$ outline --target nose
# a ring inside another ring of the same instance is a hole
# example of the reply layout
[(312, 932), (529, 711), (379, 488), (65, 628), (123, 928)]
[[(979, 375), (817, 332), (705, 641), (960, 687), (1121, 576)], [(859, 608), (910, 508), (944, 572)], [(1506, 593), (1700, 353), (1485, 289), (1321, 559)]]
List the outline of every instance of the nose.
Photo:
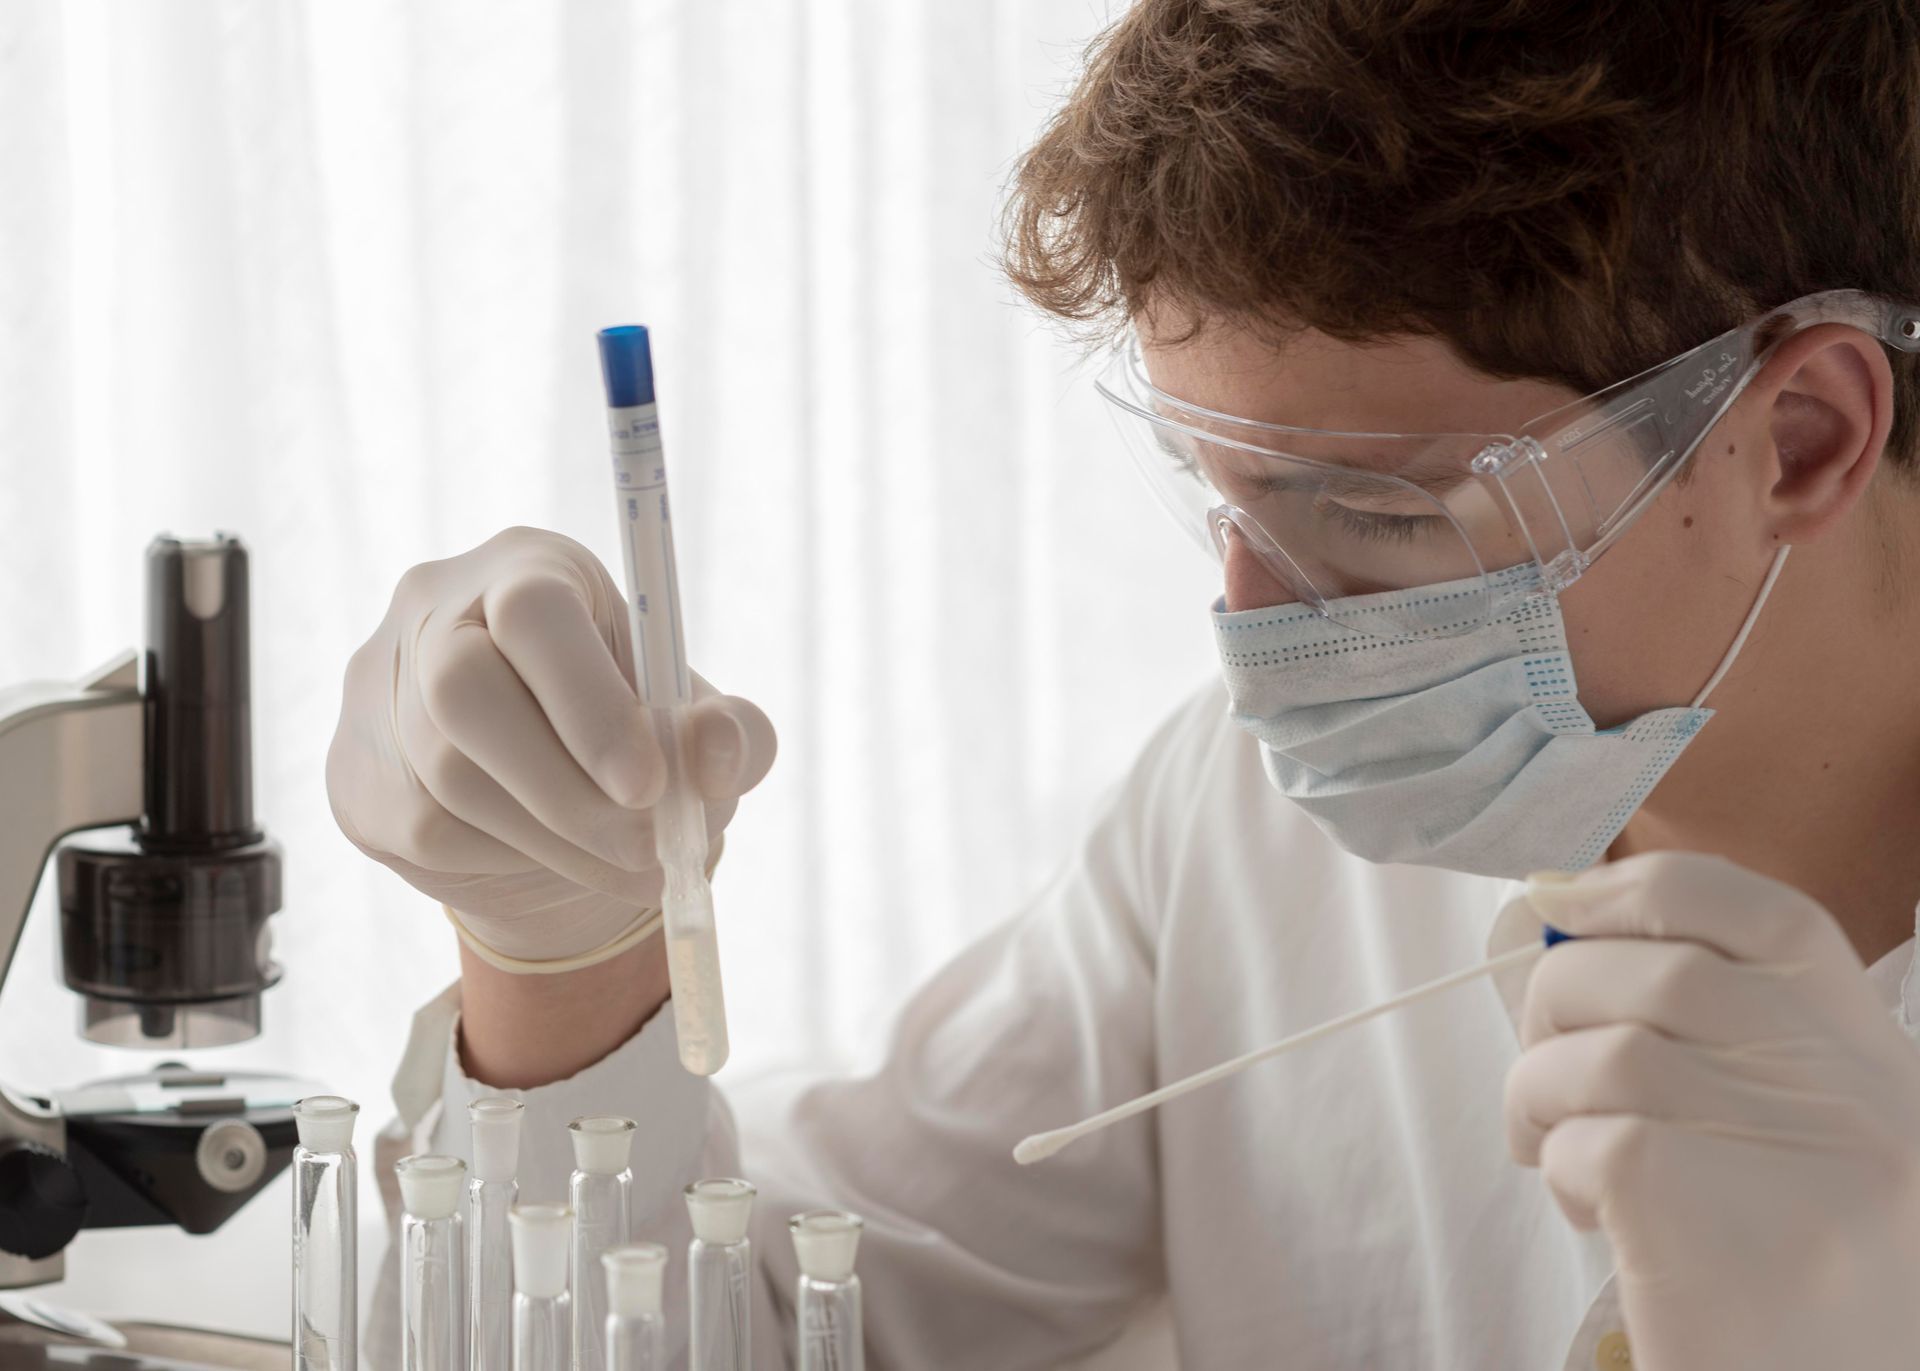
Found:
[(1298, 602), (1300, 597), (1268, 567), (1267, 563), (1257, 554), (1231, 519), (1222, 518), (1218, 529), (1224, 572), (1224, 597), (1226, 609), (1230, 612), (1271, 607)]

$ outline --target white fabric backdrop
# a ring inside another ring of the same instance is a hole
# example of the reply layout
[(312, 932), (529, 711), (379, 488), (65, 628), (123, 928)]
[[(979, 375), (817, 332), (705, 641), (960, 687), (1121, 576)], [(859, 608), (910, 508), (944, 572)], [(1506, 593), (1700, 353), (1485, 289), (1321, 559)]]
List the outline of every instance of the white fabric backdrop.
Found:
[[(796, 1063), (845, 1067), (876, 1048), (887, 1014), (923, 975), (1034, 887), (1163, 710), (1212, 669), (1204, 612), (1214, 584), (1128, 472), (1073, 353), (1013, 301), (989, 261), (992, 222), (1012, 160), (1066, 85), (1083, 41), (1110, 17), (1105, 0), (536, 0), (410, 3), (13, 0), (0, 20), (0, 681), (75, 674), (139, 639), (142, 548), (155, 531), (237, 530), (254, 552), (256, 780), (260, 816), (287, 849), (283, 984), (268, 996), (265, 1036), (210, 1060), (286, 1067), (359, 1097), (376, 1125), (409, 1013), (454, 974), (452, 943), (434, 908), (346, 845), (329, 818), (321, 776), (343, 666), (409, 563), (456, 553), (512, 522), (551, 526), (615, 557), (593, 331), (614, 321), (652, 324), (680, 523), (691, 653), (710, 680), (760, 701), (783, 732), (780, 764), (737, 819), (717, 887), (738, 1075)], [(45, 888), (0, 1005), (0, 1079), (34, 1088), (137, 1067), (142, 1059), (81, 1045), (52, 975), (54, 910)], [(180, 1293), (177, 1236), (83, 1236), (70, 1289), (99, 1307), (213, 1317)], [(283, 1259), (241, 1262), (242, 1245), (284, 1241), (284, 1198), (267, 1195), (227, 1231), (188, 1249), (222, 1282), (228, 1322), (284, 1327)]]

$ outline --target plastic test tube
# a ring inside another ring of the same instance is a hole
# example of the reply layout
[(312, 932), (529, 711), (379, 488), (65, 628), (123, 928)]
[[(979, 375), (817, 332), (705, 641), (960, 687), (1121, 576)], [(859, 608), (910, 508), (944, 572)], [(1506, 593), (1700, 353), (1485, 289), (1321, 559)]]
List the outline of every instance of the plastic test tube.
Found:
[(843, 1211), (821, 1210), (796, 1215), (789, 1225), (801, 1272), (797, 1285), (796, 1314), (799, 1371), (863, 1371), (863, 1325), (860, 1282), (853, 1269), (863, 1222), (858, 1216)]
[(604, 1349), (607, 1371), (666, 1371), (662, 1290), (668, 1255), (666, 1249), (656, 1243), (621, 1245), (602, 1253), (608, 1314), (605, 1322)]
[(429, 1154), (404, 1157), (395, 1166), (404, 1213), (401, 1231), (403, 1371), (467, 1371), (466, 1257), (461, 1209), (467, 1166), (456, 1157)]
[(292, 1163), (294, 1179), (292, 1333), (295, 1371), (357, 1371), (357, 1164), (351, 1137), (359, 1105), (339, 1096), (319, 1095), (304, 1098), (293, 1106), (299, 1136)]
[(657, 851), (664, 878), (662, 901), (674, 1017), (681, 1061), (692, 1074), (711, 1075), (725, 1063), (729, 1048), (710, 887), (705, 873), (709, 850), (704, 802), (691, 776), (685, 754), (686, 715), (694, 700), (685, 647), (667, 483), (647, 330), (640, 325), (603, 329), (598, 336), (606, 392), (637, 692), (650, 715), (665, 764), (667, 784), (653, 811)]
[(512, 1319), (514, 1371), (567, 1371), (571, 1363), (572, 1319), (568, 1283), (569, 1248), (573, 1214), (569, 1206), (552, 1204), (517, 1205), (510, 1214), (515, 1288)]
[(512, 1371), (511, 1315), (513, 1288), (509, 1215), (517, 1198), (516, 1176), (524, 1105), (510, 1096), (495, 1095), (473, 1100), (468, 1107), (472, 1137), (473, 1165), (467, 1195), (469, 1342), (472, 1371)]
[(573, 1309), (573, 1358), (576, 1371), (602, 1371), (605, 1355), (606, 1288), (601, 1276), (600, 1255), (610, 1248), (626, 1243), (629, 1237), (632, 1178), (628, 1163), (636, 1122), (630, 1118), (593, 1115), (573, 1120), (568, 1126), (576, 1163), (569, 1182), (569, 1200), (574, 1212), (572, 1266), (574, 1272)]
[(695, 1235), (689, 1246), (689, 1371), (747, 1371), (751, 1364), (751, 1319), (752, 1267), (751, 1246), (747, 1233), (756, 1188), (742, 1180), (722, 1178), (697, 1181), (686, 1188), (685, 1195)]

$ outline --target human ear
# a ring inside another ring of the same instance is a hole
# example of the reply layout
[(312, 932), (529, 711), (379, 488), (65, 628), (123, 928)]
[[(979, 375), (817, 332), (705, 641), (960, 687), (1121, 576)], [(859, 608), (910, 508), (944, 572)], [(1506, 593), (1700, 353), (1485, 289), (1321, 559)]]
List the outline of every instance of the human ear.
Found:
[(1818, 540), (1853, 508), (1877, 469), (1891, 424), (1893, 397), (1891, 366), (1880, 343), (1859, 330), (1838, 324), (1821, 324), (1794, 334), (1779, 345), (1748, 389), (1763, 406), (1772, 449), (1767, 467), (1770, 485), (1762, 497), (1763, 524), (1775, 545)]

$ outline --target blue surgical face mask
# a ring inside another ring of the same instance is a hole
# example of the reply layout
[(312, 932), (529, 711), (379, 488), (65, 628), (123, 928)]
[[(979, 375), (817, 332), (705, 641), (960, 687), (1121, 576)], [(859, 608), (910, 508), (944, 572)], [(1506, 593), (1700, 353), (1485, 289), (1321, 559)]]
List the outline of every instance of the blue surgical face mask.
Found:
[[(1655, 710), (1619, 727), (1600, 731), (1580, 704), (1557, 598), (1549, 593), (1530, 595), (1505, 618), (1453, 637), (1370, 637), (1335, 625), (1306, 605), (1214, 615), (1234, 722), (1261, 741), (1268, 777), (1342, 847), (1370, 861), (1417, 863), (1477, 874), (1518, 877), (1538, 869), (1578, 870), (1596, 861), (1713, 712), (1701, 704), (1737, 656), (1786, 558), (1782, 548), (1723, 661), (1691, 706)], [(1341, 604), (1343, 618), (1449, 593), (1480, 593), (1482, 580), (1349, 599)], [(1537, 590), (1538, 568), (1531, 565), (1491, 577), (1497, 589), (1516, 584)]]

